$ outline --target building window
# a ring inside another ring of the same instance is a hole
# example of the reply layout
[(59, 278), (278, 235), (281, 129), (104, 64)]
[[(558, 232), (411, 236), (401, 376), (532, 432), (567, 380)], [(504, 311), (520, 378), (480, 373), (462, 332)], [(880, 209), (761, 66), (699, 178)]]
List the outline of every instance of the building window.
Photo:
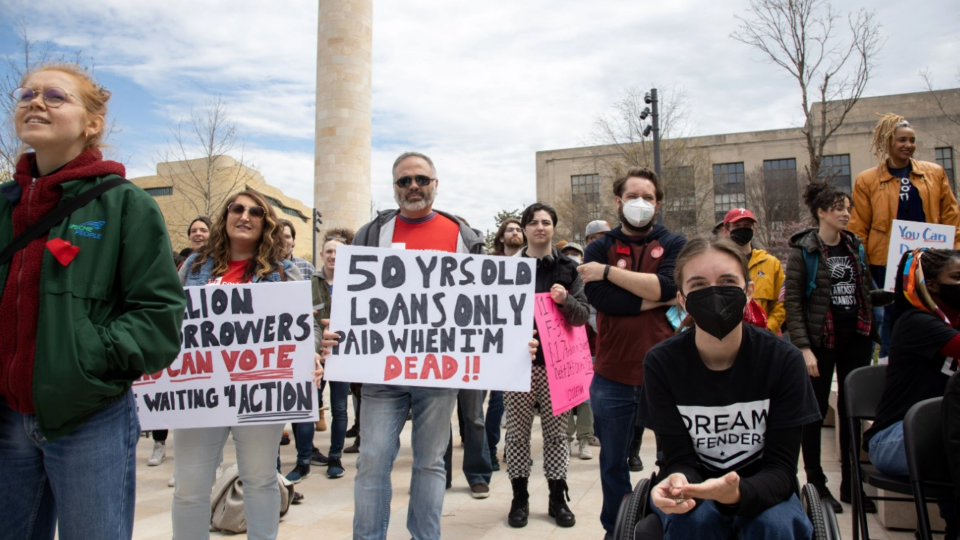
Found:
[(172, 195), (173, 189), (172, 187), (162, 187), (158, 188), (146, 188), (144, 191), (153, 197), (166, 196)]
[(852, 180), (850, 168), (850, 161), (849, 154), (842, 154), (840, 155), (828, 155), (822, 156), (818, 177), (819, 179), (828, 181), (831, 185), (848, 194), (852, 193)]
[(797, 171), (795, 158), (785, 158), (787, 159), (763, 160), (763, 202), (766, 206), (763, 213), (768, 221), (795, 221), (799, 219), (798, 213), (799, 209)]
[(278, 200), (272, 197), (264, 195), (264, 198), (272, 205), (279, 209), (281, 212), (299, 219), (305, 223), (307, 222), (307, 218), (300, 213), (296, 210), (289, 208), (285, 206)]
[(599, 200), (600, 187), (599, 174), (589, 174), (587, 175), (571, 175), (571, 190), (573, 202), (583, 202), (594, 203)]
[(664, 223), (670, 231), (686, 235), (695, 235), (697, 231), (697, 216), (696, 189), (694, 171), (694, 166), (682, 166), (684, 167), (668, 168), (664, 170), (663, 179), (664, 199), (663, 203)]
[(952, 147), (935, 148), (935, 155), (936, 163), (943, 167), (950, 183), (951, 189), (955, 194), (956, 192), (955, 177), (953, 159), (953, 152)]
[(745, 192), (744, 162), (713, 165), (714, 189), (715, 217), (716, 221), (722, 221), (728, 210), (745, 206), (746, 199)]

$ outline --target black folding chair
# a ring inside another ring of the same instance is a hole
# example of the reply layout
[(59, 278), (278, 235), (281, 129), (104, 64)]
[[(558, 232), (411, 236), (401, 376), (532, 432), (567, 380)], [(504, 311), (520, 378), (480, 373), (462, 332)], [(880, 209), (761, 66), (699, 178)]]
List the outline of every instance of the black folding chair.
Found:
[(912, 497), (866, 496), (863, 490), (863, 482), (886, 491), (905, 494), (913, 494), (908, 478), (882, 474), (870, 465), (866, 470), (860, 460), (861, 421), (866, 420), (873, 420), (883, 392), (886, 370), (886, 364), (859, 368), (851, 372), (844, 382), (846, 410), (850, 441), (850, 456), (852, 467), (854, 484), (852, 488), (853, 534), (855, 539), (869, 540), (869, 535), (866, 514), (863, 508), (863, 499), (906, 502), (913, 501)]
[(920, 540), (932, 540), (932, 535), (927, 508), (927, 502), (953, 502), (954, 489), (951, 483), (942, 481), (950, 478), (946, 462), (947, 458), (942, 434), (941, 413), (942, 398), (932, 398), (915, 404), (908, 411), (904, 420), (904, 436), (909, 474), (909, 480), (912, 487), (917, 510), (918, 530)]

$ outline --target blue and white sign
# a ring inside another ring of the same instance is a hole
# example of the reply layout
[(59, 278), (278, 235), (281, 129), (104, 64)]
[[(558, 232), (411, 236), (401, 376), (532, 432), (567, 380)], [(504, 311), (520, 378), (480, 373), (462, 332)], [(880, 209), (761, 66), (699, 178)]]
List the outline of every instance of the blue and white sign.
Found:
[(884, 289), (893, 293), (895, 288), (896, 270), (903, 253), (917, 248), (924, 247), (938, 249), (953, 249), (956, 230), (955, 226), (898, 220), (893, 220), (886, 266), (887, 267)]

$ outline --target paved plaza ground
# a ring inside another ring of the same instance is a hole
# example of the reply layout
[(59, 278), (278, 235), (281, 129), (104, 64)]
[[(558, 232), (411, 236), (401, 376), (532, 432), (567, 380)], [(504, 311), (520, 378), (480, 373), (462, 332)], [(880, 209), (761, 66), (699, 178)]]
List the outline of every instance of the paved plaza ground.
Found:
[[(530, 482), (530, 519), (527, 528), (513, 530), (506, 521), (512, 494), (505, 468), (493, 474), (490, 498), (473, 500), (461, 470), (463, 449), (455, 445), (453, 487), (445, 493), (442, 523), (443, 537), (453, 539), (578, 539), (601, 540), (604, 534), (598, 518), (602, 502), (598, 458), (601, 448), (594, 447), (595, 459), (589, 460), (571, 459), (568, 475), (571, 501), (569, 505), (577, 518), (577, 525), (568, 529), (558, 528), (547, 514), (548, 487), (542, 470), (542, 438), (538, 418), (533, 429), (533, 456), (535, 461)], [(357, 454), (346, 454), (343, 460), (346, 473), (341, 479), (327, 479), (325, 467), (313, 467), (311, 476), (297, 485), (296, 489), (305, 495), (304, 504), (293, 506), (281, 522), (279, 538), (286, 540), (330, 539), (351, 539), (353, 512), (353, 489)], [(176, 438), (173, 432), (168, 443), (167, 460), (159, 466), (147, 467), (153, 444), (150, 438), (141, 438), (138, 451), (137, 505), (134, 538), (140, 540), (169, 540), (171, 536), (171, 506), (173, 489), (166, 486), (173, 472), (176, 455)], [(405, 540), (410, 537), (405, 527), (412, 456), (410, 446), (410, 422), (401, 433), (401, 449), (394, 468), (392, 510), (388, 539)], [(835, 492), (839, 482), (839, 466), (833, 428), (825, 428), (823, 436), (824, 467)], [(634, 483), (649, 475), (654, 463), (654, 437), (648, 430), (645, 434), (641, 455), (647, 470), (631, 474)], [(912, 532), (885, 530), (874, 516), (869, 516), (871, 537), (877, 539), (906, 540), (914, 538)], [(295, 447), (291, 445), (280, 447), (283, 473), (289, 472), (295, 464)], [(844, 539), (852, 538), (850, 506), (844, 504), (845, 512), (838, 517)], [(316, 433), (315, 443), (325, 454), (329, 448), (330, 431)], [(236, 462), (232, 438), (228, 439), (224, 454), (224, 468)], [(221, 535), (214, 532), (213, 538), (229, 537), (239, 539), (246, 535)], [(501, 462), (503, 448), (499, 447)]]

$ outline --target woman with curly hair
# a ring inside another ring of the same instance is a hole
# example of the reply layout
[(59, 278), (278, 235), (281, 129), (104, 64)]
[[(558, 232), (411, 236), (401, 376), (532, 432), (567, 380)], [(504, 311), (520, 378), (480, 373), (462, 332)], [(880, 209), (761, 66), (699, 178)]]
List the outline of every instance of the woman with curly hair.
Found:
[[(243, 486), (248, 538), (260, 540), (276, 538), (279, 524), (280, 504), (276, 470), (277, 448), (283, 428), (283, 424), (269, 424), (175, 430), (177, 453), (175, 464), (176, 485), (172, 513), (174, 538), (208, 538), (211, 518), (210, 494), (227, 436), (232, 433), (235, 442), (239, 473)], [(284, 257), (284, 247), (280, 222), (273, 209), (261, 194), (253, 190), (246, 190), (229, 198), (220, 212), (207, 244), (185, 261), (180, 271), (181, 282), (186, 286), (293, 281), (302, 279), (295, 265)]]
[[(865, 246), (872, 276), (879, 288), (884, 284), (893, 219), (958, 226), (954, 249), (960, 248), (960, 217), (957, 200), (943, 168), (937, 164), (913, 159), (917, 144), (916, 132), (904, 117), (888, 112), (881, 117), (874, 131), (871, 147), (879, 165), (857, 174), (852, 195), (853, 208), (850, 217), (849, 230), (860, 238)], [(887, 307), (880, 330), (881, 342), (880, 359), (887, 358), (893, 317), (893, 307)]]
[[(168, 367), (177, 356), (185, 301), (169, 251), (169, 238), (159, 207), (147, 193), (127, 182), (108, 190), (32, 240), (0, 267), (0, 385), (0, 538), (53, 538), (59, 526), (59, 539), (118, 539), (132, 536), (136, 488), (136, 448), (140, 430), (131, 384), (145, 373), (154, 373)], [(75, 64), (50, 64), (29, 71), (11, 94), (12, 124), (20, 141), (31, 150), (20, 155), (12, 182), (0, 183), (0, 246), (4, 247), (61, 205), (125, 174), (124, 165), (104, 159), (100, 149), (110, 92), (96, 84), (91, 75)]]

